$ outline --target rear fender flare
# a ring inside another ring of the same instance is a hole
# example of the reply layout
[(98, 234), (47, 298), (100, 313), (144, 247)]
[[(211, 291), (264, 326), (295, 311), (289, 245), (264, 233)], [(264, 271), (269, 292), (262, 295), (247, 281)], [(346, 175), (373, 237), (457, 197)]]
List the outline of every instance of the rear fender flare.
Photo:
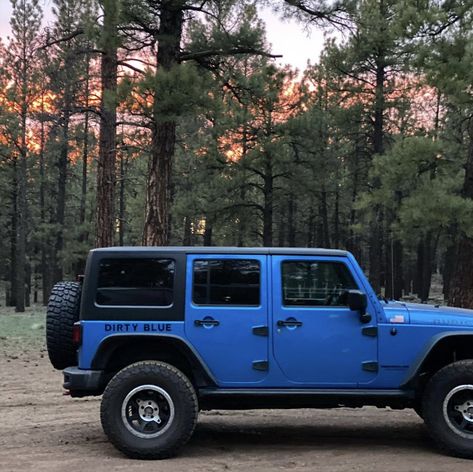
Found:
[(192, 345), (178, 336), (166, 334), (167, 335), (156, 334), (142, 334), (136, 335), (122, 334), (113, 334), (103, 339), (99, 345), (91, 363), (91, 369), (97, 370), (104, 369), (115, 351), (120, 348), (127, 345), (141, 340), (146, 341), (152, 341), (157, 343), (161, 340), (169, 341), (183, 353), (192, 366), (200, 368), (208, 379), (213, 385), (217, 385), (216, 379), (206, 364)]

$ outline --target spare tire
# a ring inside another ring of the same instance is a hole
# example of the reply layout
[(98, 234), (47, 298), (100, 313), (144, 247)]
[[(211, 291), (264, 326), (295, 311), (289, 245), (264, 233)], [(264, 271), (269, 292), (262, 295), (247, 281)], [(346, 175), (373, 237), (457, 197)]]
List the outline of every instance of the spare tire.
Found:
[(67, 367), (77, 365), (76, 347), (73, 344), (73, 324), (79, 320), (79, 312), (81, 292), (81, 284), (76, 282), (58, 282), (53, 288), (50, 295), (47, 308), (46, 329), (47, 346), (49, 358), (54, 368), (61, 370)]

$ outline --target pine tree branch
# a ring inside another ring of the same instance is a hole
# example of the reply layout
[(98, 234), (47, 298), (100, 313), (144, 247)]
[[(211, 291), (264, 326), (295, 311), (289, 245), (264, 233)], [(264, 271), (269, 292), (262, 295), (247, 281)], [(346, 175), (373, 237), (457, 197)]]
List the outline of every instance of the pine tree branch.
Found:
[(133, 66), (126, 61), (128, 60), (119, 60), (118, 62), (117, 60), (117, 65), (125, 67), (129, 69), (133, 70), (133, 71), (143, 75), (145, 72), (137, 67)]
[(345, 16), (346, 10), (341, 2), (334, 2), (333, 6), (329, 7), (326, 9), (312, 8), (307, 0), (283, 0), (288, 5), (294, 7), (309, 17), (309, 21), (314, 22), (327, 23), (331, 24), (339, 29), (344, 29), (349, 27), (349, 21)]
[(38, 48), (40, 50), (46, 49), (52, 46), (60, 43), (69, 41), (85, 33), (83, 29), (78, 29), (70, 34), (57, 39), (45, 41), (47, 42)]
[(244, 54), (252, 54), (266, 57), (271, 58), (279, 58), (283, 55), (275, 55), (262, 50), (257, 49), (250, 47), (233, 47), (228, 49), (212, 49), (201, 51), (194, 52), (182, 51), (179, 57), (179, 61), (199, 60), (215, 56), (228, 56)]

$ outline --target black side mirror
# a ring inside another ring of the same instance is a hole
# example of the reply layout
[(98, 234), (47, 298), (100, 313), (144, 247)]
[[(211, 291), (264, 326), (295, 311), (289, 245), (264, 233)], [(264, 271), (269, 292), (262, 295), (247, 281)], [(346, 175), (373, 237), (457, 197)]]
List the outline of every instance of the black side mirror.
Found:
[(366, 313), (368, 303), (366, 294), (358, 290), (348, 290), (346, 293), (346, 303), (350, 310), (354, 311), (358, 311), (360, 315), (360, 321), (365, 324), (370, 322), (372, 318), (370, 314)]

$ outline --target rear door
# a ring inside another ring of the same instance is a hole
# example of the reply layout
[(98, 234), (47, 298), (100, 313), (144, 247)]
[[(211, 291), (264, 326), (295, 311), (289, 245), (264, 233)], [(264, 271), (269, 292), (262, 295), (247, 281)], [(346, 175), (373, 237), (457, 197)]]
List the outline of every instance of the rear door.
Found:
[(186, 297), (186, 333), (188, 338), (220, 384), (225, 386), (234, 386), (261, 382), (267, 375), (268, 337), (261, 334), (261, 327), (266, 327), (268, 322), (267, 271), (267, 255), (249, 255), (207, 254), (201, 255), (193, 254), (187, 256)]
[(367, 311), (372, 314), (372, 322), (368, 325), (360, 323), (358, 313), (350, 310), (345, 304), (341, 294), (348, 289), (357, 289), (364, 290), (348, 259), (339, 257), (307, 256), (272, 256), (273, 284), (273, 345), (275, 358), (284, 374), (289, 381), (309, 386), (340, 387), (354, 387), (372, 382), (377, 374), (377, 338), (373, 333), (376, 329), (376, 318), (374, 308), (370, 303)]

